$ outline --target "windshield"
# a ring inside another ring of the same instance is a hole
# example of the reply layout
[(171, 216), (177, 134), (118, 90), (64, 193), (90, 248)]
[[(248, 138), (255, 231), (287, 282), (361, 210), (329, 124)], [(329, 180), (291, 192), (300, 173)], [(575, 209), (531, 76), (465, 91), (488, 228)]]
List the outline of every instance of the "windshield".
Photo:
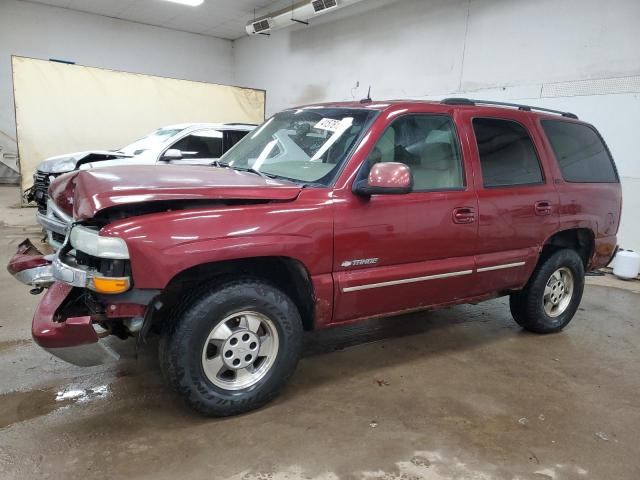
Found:
[(339, 170), (352, 147), (374, 117), (376, 112), (366, 109), (332, 108), (306, 108), (278, 113), (248, 135), (222, 157), (219, 164), (241, 169), (250, 169), (269, 175), (306, 183), (315, 183), (327, 186)]
[(119, 153), (124, 153), (130, 155), (137, 155), (145, 151), (161, 145), (167, 140), (185, 129), (175, 128), (161, 128), (132, 143), (118, 150)]

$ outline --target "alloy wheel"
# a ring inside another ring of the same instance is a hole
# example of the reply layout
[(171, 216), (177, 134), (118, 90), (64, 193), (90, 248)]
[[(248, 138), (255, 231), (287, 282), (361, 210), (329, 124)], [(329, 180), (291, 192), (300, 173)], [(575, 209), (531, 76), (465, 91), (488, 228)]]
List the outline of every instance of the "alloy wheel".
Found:
[(211, 330), (204, 345), (202, 353), (202, 365), (205, 375), (214, 385), (227, 390), (239, 390), (253, 386), (265, 376), (274, 363), (278, 352), (279, 342), (277, 330), (273, 321), (264, 314), (253, 311), (243, 311), (227, 316)]
[(552, 317), (556, 317), (565, 312), (571, 302), (574, 288), (574, 277), (572, 271), (566, 267), (560, 267), (550, 277), (546, 283), (543, 295), (543, 306), (546, 314)]

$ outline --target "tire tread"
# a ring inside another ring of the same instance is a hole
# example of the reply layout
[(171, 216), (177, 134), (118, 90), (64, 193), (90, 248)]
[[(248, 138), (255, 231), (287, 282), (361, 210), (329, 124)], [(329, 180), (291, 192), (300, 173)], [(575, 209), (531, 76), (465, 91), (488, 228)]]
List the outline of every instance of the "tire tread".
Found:
[[(524, 329), (536, 333), (544, 334), (557, 332), (565, 328), (572, 319), (579, 306), (584, 286), (584, 266), (578, 253), (570, 249), (561, 249), (539, 262), (526, 285), (521, 291), (510, 295), (510, 310), (515, 321)], [(570, 268), (574, 275), (574, 290), (571, 302), (565, 311), (557, 317), (549, 317), (544, 310), (542, 303), (544, 289), (549, 278), (556, 269), (563, 266)]]
[[(301, 351), (302, 323), (298, 310), (288, 296), (271, 284), (261, 279), (250, 277), (242, 277), (233, 279), (219, 279), (214, 283), (207, 284), (187, 294), (172, 311), (163, 330), (159, 346), (159, 358), (162, 374), (167, 384), (184, 398), (191, 407), (206, 415), (213, 416), (227, 416), (234, 415), (258, 408), (273, 399), (294, 372)], [(190, 339), (197, 322), (206, 314), (207, 306), (211, 298), (227, 300), (240, 292), (247, 294), (253, 290), (256, 297), (268, 301), (282, 310), (285, 318), (291, 321), (279, 322), (287, 338), (288, 347), (281, 350), (277, 364), (284, 367), (282, 372), (268, 374), (268, 381), (259, 388), (249, 388), (247, 392), (227, 396), (219, 394), (215, 388), (207, 388), (208, 380), (193, 382), (194, 367), (189, 369), (184, 366), (184, 346)]]

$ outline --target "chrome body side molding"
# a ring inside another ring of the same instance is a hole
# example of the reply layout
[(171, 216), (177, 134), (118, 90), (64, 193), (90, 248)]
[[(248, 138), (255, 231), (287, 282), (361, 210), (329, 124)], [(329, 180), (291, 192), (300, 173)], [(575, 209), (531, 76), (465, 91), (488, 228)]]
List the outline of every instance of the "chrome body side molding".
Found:
[[(418, 282), (459, 276), (472, 274), (474, 270), (465, 270), (418, 277), (407, 278), (382, 282), (345, 287), (341, 289), (345, 293), (364, 290)], [(478, 268), (475, 272), (479, 273), (504, 269), (520, 267), (525, 265), (526, 261), (521, 261)]]
[(497, 270), (517, 267), (524, 266), (526, 262), (523, 261), (505, 264), (491, 266), (479, 268), (477, 270), (478, 273)]
[(376, 283), (360, 285), (356, 286), (343, 288), (343, 292), (347, 293), (350, 292), (383, 287), (412, 283), (431, 280), (472, 274), (473, 270), (465, 270), (463, 271), (451, 272), (439, 274), (395, 280)]

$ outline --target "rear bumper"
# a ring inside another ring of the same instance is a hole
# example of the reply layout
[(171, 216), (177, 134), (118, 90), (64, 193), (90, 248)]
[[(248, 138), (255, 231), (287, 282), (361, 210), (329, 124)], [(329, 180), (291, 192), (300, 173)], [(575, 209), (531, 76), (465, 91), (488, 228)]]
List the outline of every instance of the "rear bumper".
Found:
[(618, 247), (617, 244), (617, 236), (608, 236), (606, 237), (596, 238), (595, 240), (593, 256), (589, 265), (588, 264), (589, 270), (606, 267), (613, 259)]
[(70, 317), (63, 321), (55, 321), (56, 312), (70, 293), (73, 287), (63, 283), (54, 283), (43, 296), (35, 312), (32, 325), (32, 336), (36, 343), (53, 355), (69, 363), (81, 366), (91, 366), (114, 362), (119, 359), (119, 355), (100, 338), (93, 327), (89, 316)]

